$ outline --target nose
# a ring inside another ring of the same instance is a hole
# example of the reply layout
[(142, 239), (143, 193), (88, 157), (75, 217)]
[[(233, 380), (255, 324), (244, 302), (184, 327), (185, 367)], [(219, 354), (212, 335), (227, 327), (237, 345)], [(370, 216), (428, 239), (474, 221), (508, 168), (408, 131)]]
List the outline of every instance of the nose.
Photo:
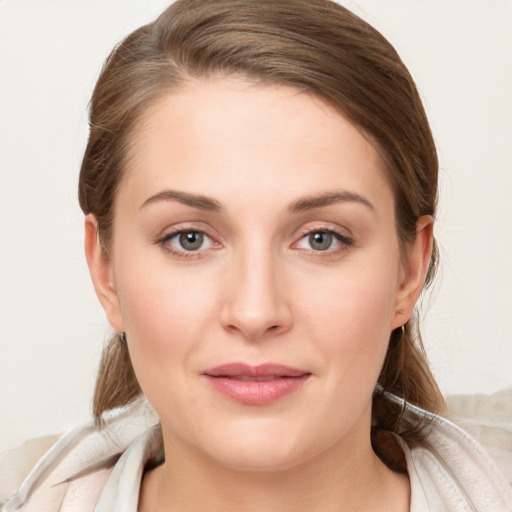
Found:
[(259, 340), (271, 335), (275, 336), (282, 334), (291, 328), (293, 321), (290, 299), (283, 268), (269, 250), (249, 250), (242, 253), (233, 261), (227, 276), (221, 319), (224, 328), (243, 337), (248, 340)]

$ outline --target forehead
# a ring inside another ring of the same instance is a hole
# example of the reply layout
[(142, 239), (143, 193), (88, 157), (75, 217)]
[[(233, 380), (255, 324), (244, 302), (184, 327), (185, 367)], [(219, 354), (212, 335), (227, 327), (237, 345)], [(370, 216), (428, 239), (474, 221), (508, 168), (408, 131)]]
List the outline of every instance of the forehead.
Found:
[(181, 90), (166, 95), (145, 112), (134, 131), (120, 192), (130, 188), (134, 200), (153, 194), (166, 187), (232, 199), (263, 196), (268, 200), (271, 196), (292, 201), (299, 195), (315, 193), (315, 187), (320, 190), (346, 188), (372, 195), (391, 194), (385, 176), (384, 163), (371, 143), (342, 115), (321, 100), (290, 87), (255, 85), (240, 79), (231, 78), (191, 83)]

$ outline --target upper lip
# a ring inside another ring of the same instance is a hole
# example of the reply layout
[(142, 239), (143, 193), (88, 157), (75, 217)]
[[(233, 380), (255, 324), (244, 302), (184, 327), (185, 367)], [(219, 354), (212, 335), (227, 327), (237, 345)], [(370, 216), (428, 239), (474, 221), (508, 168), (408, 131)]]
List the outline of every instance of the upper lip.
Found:
[(299, 377), (311, 374), (309, 372), (280, 364), (270, 363), (255, 365), (237, 362), (220, 365), (209, 369), (204, 372), (205, 375), (213, 377), (234, 377), (238, 376), (247, 377), (268, 377), (272, 376), (277, 377)]

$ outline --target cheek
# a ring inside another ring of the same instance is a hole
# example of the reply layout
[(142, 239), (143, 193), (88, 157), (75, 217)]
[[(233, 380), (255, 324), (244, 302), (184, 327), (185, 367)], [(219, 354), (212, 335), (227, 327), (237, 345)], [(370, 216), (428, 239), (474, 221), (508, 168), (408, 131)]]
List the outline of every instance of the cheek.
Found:
[(191, 273), (172, 267), (159, 259), (151, 264), (140, 265), (148, 258), (137, 258), (132, 254), (128, 261), (122, 262), (117, 266), (116, 279), (121, 312), (125, 323), (132, 361), (138, 377), (143, 380), (145, 374), (150, 374), (152, 379), (159, 379), (159, 373), (165, 373), (167, 369), (181, 365), (186, 365), (189, 356), (205, 337), (205, 332), (212, 319), (218, 316), (214, 290), (208, 279), (199, 272)]
[(329, 365), (336, 365), (340, 371), (332, 373), (340, 378), (366, 378), (370, 381), (378, 376), (386, 352), (391, 330), (390, 323), (393, 316), (397, 278), (396, 270), (374, 266), (363, 265), (332, 274), (329, 279), (315, 287), (314, 292), (303, 291), (302, 314), (296, 317), (301, 318), (302, 328), (308, 331), (309, 337), (316, 340), (317, 345), (322, 347), (325, 354), (329, 356)]
[(359, 265), (346, 268), (339, 272), (332, 272), (322, 281), (316, 281), (314, 286), (305, 287), (300, 293), (303, 298), (301, 302), (305, 317), (314, 322), (318, 322), (317, 328), (320, 333), (322, 330), (338, 332), (341, 336), (345, 333), (360, 333), (359, 342), (364, 344), (366, 340), (365, 333), (372, 332), (379, 332), (386, 335), (390, 334), (390, 322), (394, 308), (398, 277), (396, 268), (382, 268), (382, 265)]

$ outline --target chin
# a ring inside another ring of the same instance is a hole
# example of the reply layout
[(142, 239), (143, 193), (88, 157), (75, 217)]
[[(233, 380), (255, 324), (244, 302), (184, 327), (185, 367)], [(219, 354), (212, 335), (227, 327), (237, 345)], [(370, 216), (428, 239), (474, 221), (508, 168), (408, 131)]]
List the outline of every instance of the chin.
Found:
[(260, 422), (253, 420), (244, 426), (239, 424), (236, 429), (228, 428), (226, 432), (219, 433), (211, 432), (212, 436), (208, 439), (207, 444), (202, 447), (204, 454), (221, 466), (235, 470), (251, 472), (264, 472), (288, 470), (299, 465), (312, 458), (318, 453), (328, 448), (329, 443), (323, 446), (316, 437), (314, 446), (306, 444), (305, 440), (312, 437), (298, 429), (294, 432), (293, 427), (277, 424), (273, 422)]
[(304, 453), (300, 453), (298, 449), (284, 449), (268, 442), (263, 446), (260, 444), (254, 444), (250, 446), (234, 446), (233, 449), (225, 450), (216, 454), (216, 459), (217, 463), (229, 469), (245, 472), (270, 472), (288, 470), (299, 465), (310, 458)]

